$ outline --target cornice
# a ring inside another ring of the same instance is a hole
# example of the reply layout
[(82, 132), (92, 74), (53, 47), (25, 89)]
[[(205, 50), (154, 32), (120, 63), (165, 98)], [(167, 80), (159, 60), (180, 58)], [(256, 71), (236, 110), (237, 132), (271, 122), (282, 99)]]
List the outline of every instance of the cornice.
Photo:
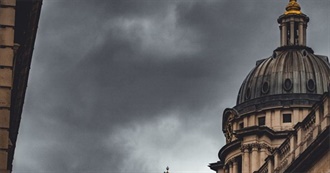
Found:
[(229, 143), (228, 143), (220, 149), (219, 153), (218, 154), (219, 159), (223, 161), (224, 161), (225, 157), (228, 153), (229, 152), (236, 149), (239, 149), (241, 145), (241, 141), (237, 140), (233, 141)]
[(235, 131), (235, 135), (238, 139), (242, 139), (244, 136), (255, 135), (260, 136), (265, 135), (271, 138), (286, 138), (289, 133), (293, 132), (293, 130), (275, 131), (270, 128), (266, 126), (250, 126), (252, 127), (248, 127), (238, 130)]
[(281, 108), (300, 108), (304, 107), (308, 108), (312, 107), (315, 103), (319, 102), (323, 95), (319, 94), (312, 94), (308, 93), (304, 94), (300, 94), (294, 93), (296, 94), (281, 94), (265, 96), (249, 100), (237, 105), (232, 109), (234, 109), (238, 112), (240, 116), (244, 116), (249, 114), (251, 113), (264, 111), (272, 109)]

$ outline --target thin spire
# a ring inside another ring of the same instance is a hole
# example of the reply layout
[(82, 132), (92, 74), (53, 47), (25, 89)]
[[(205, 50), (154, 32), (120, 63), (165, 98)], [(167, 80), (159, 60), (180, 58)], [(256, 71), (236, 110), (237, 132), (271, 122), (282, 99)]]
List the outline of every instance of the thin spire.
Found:
[(163, 173), (169, 173), (169, 167), (167, 165), (166, 170), (167, 171)]

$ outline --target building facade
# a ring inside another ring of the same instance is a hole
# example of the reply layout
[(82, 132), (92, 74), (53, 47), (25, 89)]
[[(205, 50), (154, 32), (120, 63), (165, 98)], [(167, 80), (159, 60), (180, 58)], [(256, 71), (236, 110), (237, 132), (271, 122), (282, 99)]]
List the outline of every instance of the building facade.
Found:
[(0, 173), (9, 173), (11, 172), (19, 126), (20, 122), (25, 95), (34, 45), (41, 8), (42, 0), (0, 0)]
[(283, 15), (278, 18), (281, 44), (273, 53), (271, 57), (257, 61), (255, 66), (243, 82), (238, 94), (236, 107), (225, 109), (223, 114), (222, 129), (226, 139), (226, 145), (221, 148), (218, 154), (220, 160), (209, 165), (211, 169), (219, 173), (248, 173), (259, 172), (263, 173), (304, 172), (326, 173), (330, 172), (330, 152), (329, 148), (330, 134), (330, 64), (327, 56), (314, 54), (313, 49), (307, 46), (306, 32), (309, 20), (308, 16), (301, 12), (301, 7), (296, 0), (290, 0)]

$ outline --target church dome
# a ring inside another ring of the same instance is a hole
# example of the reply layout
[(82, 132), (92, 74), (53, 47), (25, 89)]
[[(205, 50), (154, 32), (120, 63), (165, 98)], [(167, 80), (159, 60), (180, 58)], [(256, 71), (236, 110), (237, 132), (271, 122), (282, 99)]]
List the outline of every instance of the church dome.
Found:
[(327, 92), (330, 81), (330, 65), (327, 57), (314, 54), (312, 49), (305, 46), (285, 46), (276, 49), (271, 57), (257, 61), (256, 65), (248, 75), (240, 88), (237, 100), (237, 105), (259, 98), (275, 96), (282, 95), (290, 96), (295, 95), (294, 99), (297, 100), (302, 99), (306, 99), (306, 97), (302, 98), (296, 94), (311, 95), (321, 95), (325, 92)]

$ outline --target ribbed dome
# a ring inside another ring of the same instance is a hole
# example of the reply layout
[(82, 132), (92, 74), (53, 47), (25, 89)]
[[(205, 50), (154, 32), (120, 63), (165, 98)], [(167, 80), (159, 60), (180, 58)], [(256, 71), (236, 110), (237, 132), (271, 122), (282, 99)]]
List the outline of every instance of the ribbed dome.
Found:
[(264, 60), (257, 61), (256, 67), (250, 72), (244, 81), (240, 89), (237, 100), (237, 105), (256, 98), (265, 97), (272, 95), (291, 94), (322, 94), (328, 91), (328, 86), (330, 82), (330, 65), (326, 56), (314, 55), (312, 50), (308, 47), (290, 46), (281, 47), (274, 51), (274, 55)]

